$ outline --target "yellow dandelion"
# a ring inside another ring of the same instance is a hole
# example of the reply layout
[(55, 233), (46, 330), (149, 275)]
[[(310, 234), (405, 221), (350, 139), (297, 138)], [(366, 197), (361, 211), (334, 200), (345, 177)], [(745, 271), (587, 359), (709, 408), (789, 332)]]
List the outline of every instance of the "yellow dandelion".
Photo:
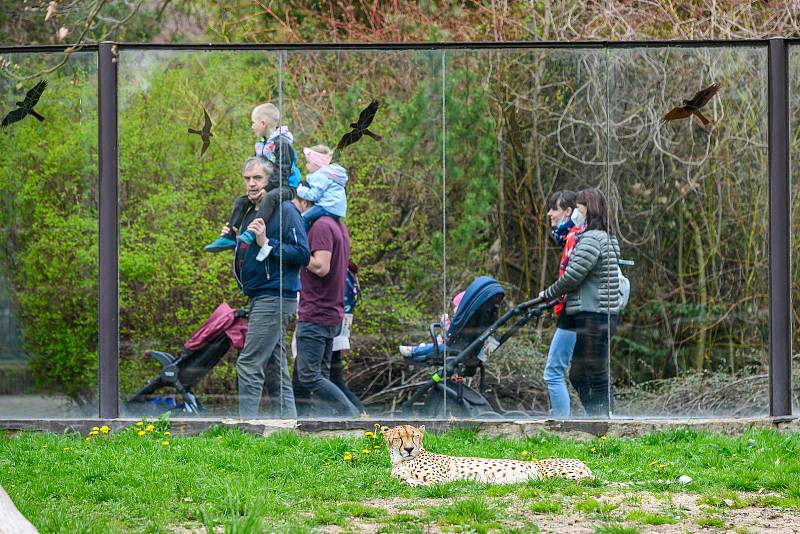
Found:
[(343, 460), (347, 461), (351, 461), (352, 459), (352, 454), (351, 454), (348, 452), (343, 455)]
[(593, 446), (590, 450), (591, 453), (595, 453), (596, 452), (596, 448), (594, 447)]
[(162, 435), (166, 436), (170, 436), (172, 434), (168, 431), (166, 431), (162, 433), (164, 434)]
[(661, 464), (660, 463), (659, 468), (663, 469), (667, 466), (665, 464)]
[(91, 428), (91, 431), (99, 431), (99, 427), (95, 426)]
[(91, 441), (91, 437), (86, 437), (85, 440), (86, 441), (88, 442)]
[(145, 427), (145, 429), (147, 432), (151, 432), (155, 429), (154, 425), (150, 424)]
[(164, 446), (168, 446), (170, 442), (166, 440), (165, 440), (160, 443)]
[(136, 434), (139, 436), (140, 436), (140, 437), (145, 435), (146, 433), (144, 431), (140, 431)]
[(375, 445), (373, 448), (377, 450), (381, 448), (379, 445)]
[(362, 452), (362, 454), (369, 454), (371, 451), (368, 449), (364, 449), (360, 452)]
[(376, 422), (373, 426), (377, 429), (381, 428), (381, 425), (377, 423)]
[(103, 434), (110, 432), (111, 429), (106, 425), (104, 425), (100, 427), (100, 432), (105, 433)]
[(601, 440), (605, 440), (607, 439), (605, 435), (604, 435), (600, 437)]
[(45, 448), (48, 448), (48, 445), (46, 444), (42, 446), (43, 450)]
[(136, 422), (136, 426), (139, 427), (143, 426), (145, 424), (141, 421), (137, 421), (139, 422)]
[(376, 437), (374, 433), (370, 431), (368, 431), (364, 433), (366, 437), (374, 438)]
[(653, 466), (657, 464), (658, 462), (654, 460), (649, 463), (649, 466)]
[(92, 430), (89, 434), (91, 436), (95, 436), (99, 434), (100, 433), (96, 430)]
[(63, 451), (69, 451), (72, 449), (69, 447), (65, 447), (64, 446)]
[(523, 450), (521, 453), (522, 456), (525, 456), (529, 454), (529, 452), (527, 450)]
[(538, 461), (536, 457), (531, 456), (530, 459), (530, 461)]

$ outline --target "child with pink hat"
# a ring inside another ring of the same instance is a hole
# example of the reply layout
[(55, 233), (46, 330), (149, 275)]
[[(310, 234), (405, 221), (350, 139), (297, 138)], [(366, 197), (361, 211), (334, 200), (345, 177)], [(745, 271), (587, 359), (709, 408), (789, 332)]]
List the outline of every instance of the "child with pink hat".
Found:
[[(406, 357), (419, 356), (425, 356), (434, 352), (434, 343), (422, 343), (416, 346), (406, 345), (400, 345), (399, 350), (402, 355)], [(460, 303), (464, 296), (465, 292), (461, 291), (452, 299), (452, 317), (456, 315)], [(450, 322), (450, 318), (445, 313), (442, 318), (442, 322), (444, 326), (445, 331), (449, 330)], [(439, 351), (443, 351), (445, 347), (443, 339), (439, 336), (437, 337), (438, 349)]]
[(318, 218), (322, 216), (329, 216), (336, 219), (346, 216), (347, 205), (345, 187), (348, 181), (347, 171), (341, 166), (332, 162), (333, 151), (325, 145), (318, 145), (302, 149), (306, 159), (306, 167), (309, 172), (304, 183), (300, 184), (297, 189), (297, 196), (302, 199), (314, 202), (314, 206), (302, 214), (308, 227)]

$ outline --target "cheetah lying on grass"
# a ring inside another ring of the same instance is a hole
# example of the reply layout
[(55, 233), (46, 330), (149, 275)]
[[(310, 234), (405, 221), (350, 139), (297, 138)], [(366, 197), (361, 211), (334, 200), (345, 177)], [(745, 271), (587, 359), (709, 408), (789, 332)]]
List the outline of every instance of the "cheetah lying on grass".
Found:
[(494, 459), (467, 457), (457, 457), (431, 453), (425, 450), (422, 445), (424, 426), (418, 428), (408, 425), (404, 425), (381, 431), (387, 443), (392, 464), (392, 475), (410, 486), (428, 486), (433, 484), (463, 479), (489, 483), (517, 483), (532, 479), (549, 478), (563, 478), (575, 480), (594, 477), (591, 471), (582, 461), (575, 459), (548, 459), (536, 461), (522, 461), (507, 459)]

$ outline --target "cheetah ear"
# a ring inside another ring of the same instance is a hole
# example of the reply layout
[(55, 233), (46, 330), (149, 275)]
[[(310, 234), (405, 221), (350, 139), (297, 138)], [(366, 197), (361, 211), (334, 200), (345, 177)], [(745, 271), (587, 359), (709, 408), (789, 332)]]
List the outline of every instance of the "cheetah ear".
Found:
[(418, 428), (420, 432), (420, 433), (424, 433), (425, 431), (425, 427), (424, 425), (420, 425)]
[(386, 437), (388, 436), (390, 432), (390, 428), (387, 426), (382, 426), (380, 432), (382, 436)]

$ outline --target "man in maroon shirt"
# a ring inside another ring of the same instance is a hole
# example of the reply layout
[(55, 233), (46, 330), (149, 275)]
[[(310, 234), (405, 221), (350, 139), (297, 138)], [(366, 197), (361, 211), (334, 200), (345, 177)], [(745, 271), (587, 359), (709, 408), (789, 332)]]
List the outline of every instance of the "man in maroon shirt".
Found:
[[(315, 220), (308, 232), (308, 243), (311, 256), (309, 264), (300, 270), (301, 287), (296, 334), (297, 355), (293, 379), (297, 408), (300, 415), (307, 415), (309, 406), (305, 406), (313, 393), (316, 406), (322, 409), (317, 415), (332, 415), (336, 412), (350, 416), (359, 416), (359, 411), (339, 388), (329, 380), (333, 340), (340, 332), (343, 316), (343, 298), (350, 248), (348, 228), (337, 218), (326, 215)], [(313, 207), (314, 203), (301, 197), (299, 192), (295, 202), (300, 211), (304, 212)]]

